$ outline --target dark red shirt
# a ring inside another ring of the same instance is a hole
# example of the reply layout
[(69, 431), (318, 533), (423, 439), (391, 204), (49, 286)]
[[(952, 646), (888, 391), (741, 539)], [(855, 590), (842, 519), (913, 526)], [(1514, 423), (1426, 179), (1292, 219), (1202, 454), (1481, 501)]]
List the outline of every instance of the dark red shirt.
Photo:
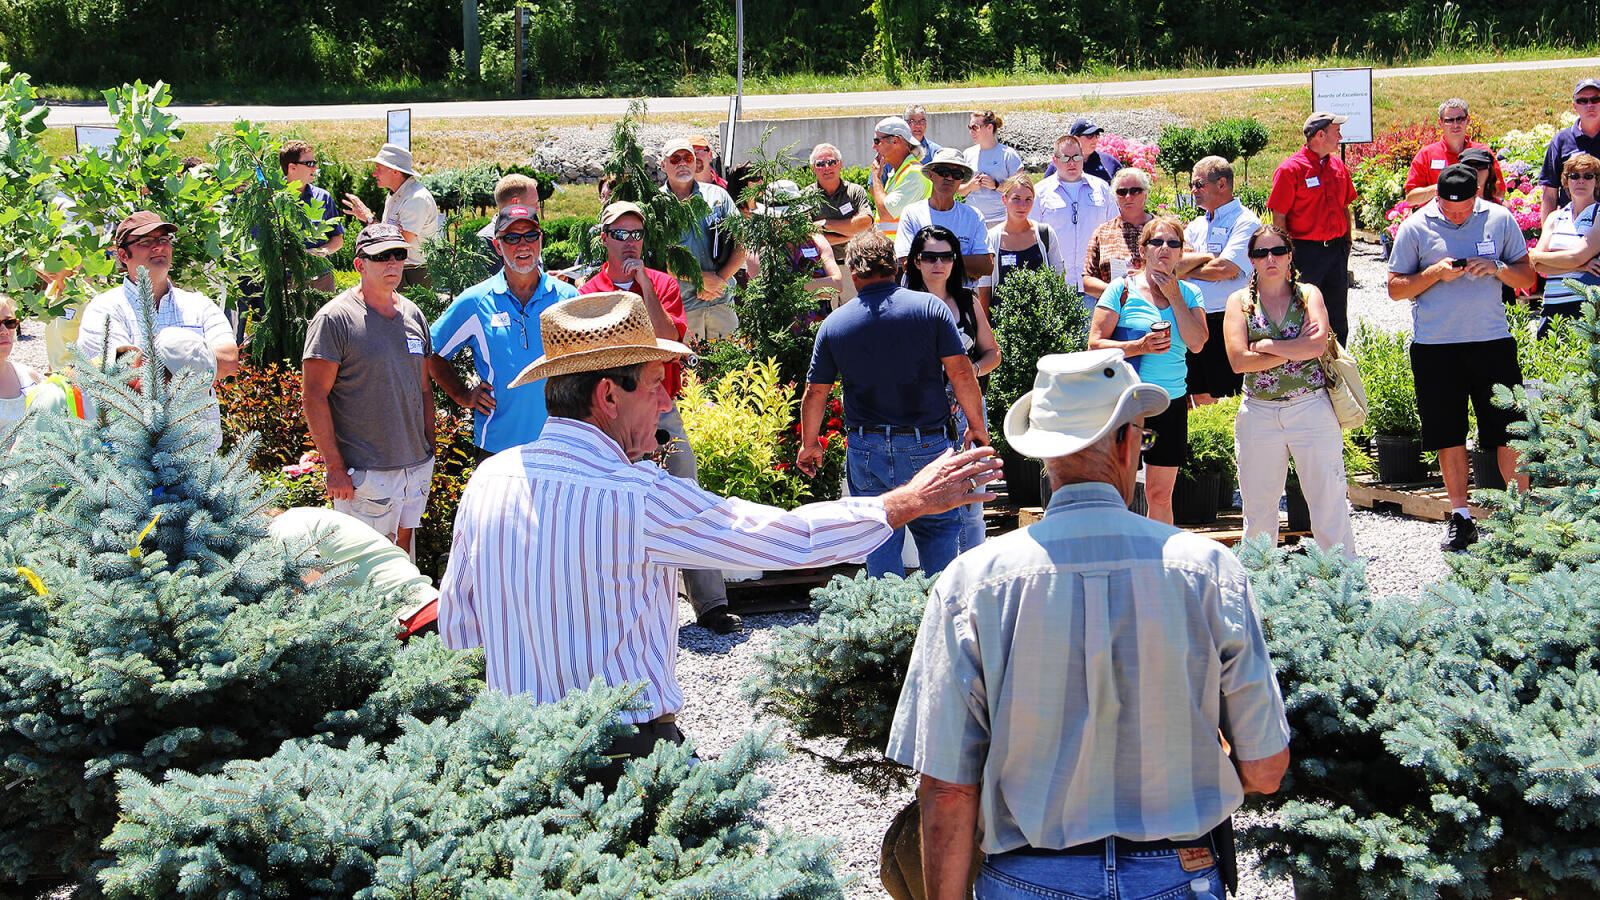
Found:
[[(676, 329), (679, 341), (683, 340), (687, 330), (686, 316), (677, 280), (667, 273), (645, 267), (643, 271), (649, 279), (664, 310)], [(619, 290), (609, 276), (606, 267), (602, 266), (596, 274), (579, 288), (579, 294), (589, 294)], [(677, 397), (681, 389), (681, 363), (669, 360), (665, 365), (665, 387), (671, 396)]]
[[(1450, 150), (1445, 141), (1441, 140), (1421, 148), (1412, 161), (1403, 190), (1403, 194), (1408, 194), (1416, 188), (1432, 186), (1436, 184), (1443, 169), (1459, 162), (1459, 154)], [(1492, 164), (1495, 181), (1503, 189), (1505, 184), (1497, 161)], [(1485, 143), (1468, 140), (1463, 147), (1489, 149)]]
[(1348, 236), (1349, 232), (1348, 206), (1358, 198), (1347, 166), (1334, 154), (1320, 160), (1307, 146), (1303, 148), (1283, 161), (1274, 173), (1272, 186), (1267, 205), (1270, 211), (1284, 215), (1289, 233), (1294, 239), (1327, 240)]

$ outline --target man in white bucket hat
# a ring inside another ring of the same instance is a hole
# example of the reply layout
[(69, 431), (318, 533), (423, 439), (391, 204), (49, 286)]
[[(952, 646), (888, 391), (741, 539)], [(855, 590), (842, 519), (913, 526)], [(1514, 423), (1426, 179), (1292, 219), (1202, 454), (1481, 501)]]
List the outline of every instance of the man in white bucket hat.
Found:
[(897, 711), (886, 755), (921, 772), (921, 843), (927, 898), (961, 897), (969, 884), (974, 832), (982, 834), (977, 896), (1009, 883), (1090, 898), (1118, 896), (1223, 896), (1223, 870), (1232, 849), (1225, 825), (1247, 791), (1272, 792), (1287, 767), (1289, 730), (1244, 569), (1223, 545), (1128, 511), (1143, 442), (1153, 438), (1142, 422), (1169, 405), (1164, 389), (1142, 382), (1118, 349), (1042, 357), (1034, 388), (1010, 409), (1003, 434), (1016, 451), (1045, 460), (1054, 492), (1043, 520), (965, 553), (943, 572), (928, 602)]
[(649, 754), (657, 740), (683, 741), (676, 719), (684, 699), (674, 671), (678, 636), (677, 569), (778, 569), (830, 565), (865, 555), (910, 519), (994, 496), (983, 491), (1000, 465), (987, 448), (939, 457), (908, 484), (882, 496), (815, 503), (789, 511), (712, 494), (644, 459), (658, 448), (658, 417), (672, 406), (664, 382), (664, 363), (689, 354), (686, 345), (657, 336), (642, 297), (628, 292), (602, 292), (560, 301), (539, 316), (544, 352), (511, 386), (543, 379), (548, 418), (538, 439), (498, 454), (478, 466), (462, 498), (455, 522), (450, 561), (440, 586), (439, 633), (449, 648), (484, 647), (489, 687), (548, 704), (602, 676), (609, 684), (643, 683), (642, 708), (622, 714), (640, 732), (613, 745), (609, 755), (623, 759), (592, 776), (598, 783), (615, 784), (625, 758)]
[(423, 251), (423, 243), (439, 231), (440, 217), (436, 201), (416, 177), (411, 151), (393, 143), (385, 143), (376, 156), (367, 160), (375, 164), (374, 178), (387, 192), (382, 218), (376, 217), (360, 198), (347, 192), (344, 204), (345, 212), (366, 225), (376, 221), (399, 226), (410, 248), (401, 285), (431, 285)]

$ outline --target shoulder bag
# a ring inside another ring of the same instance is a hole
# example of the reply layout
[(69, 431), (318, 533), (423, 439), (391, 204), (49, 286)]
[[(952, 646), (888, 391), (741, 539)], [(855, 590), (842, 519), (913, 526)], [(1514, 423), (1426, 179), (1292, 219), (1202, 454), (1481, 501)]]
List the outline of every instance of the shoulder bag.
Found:
[(1328, 381), (1328, 391), (1336, 417), (1341, 427), (1346, 430), (1358, 428), (1365, 423), (1368, 413), (1368, 404), (1365, 389), (1356, 360), (1338, 341), (1336, 335), (1330, 335), (1326, 350), (1320, 358), (1320, 363)]

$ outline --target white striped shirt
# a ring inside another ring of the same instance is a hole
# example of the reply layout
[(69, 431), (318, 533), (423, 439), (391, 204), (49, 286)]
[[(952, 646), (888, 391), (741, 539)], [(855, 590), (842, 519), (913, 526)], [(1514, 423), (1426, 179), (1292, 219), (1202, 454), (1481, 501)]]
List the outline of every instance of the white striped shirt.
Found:
[(538, 703), (554, 702), (600, 675), (610, 685), (645, 681), (648, 708), (622, 716), (635, 724), (681, 709), (683, 697), (675, 675), (677, 618), (676, 567), (775, 569), (836, 564), (872, 551), (891, 535), (880, 498), (856, 498), (808, 505), (791, 512), (712, 494), (647, 462), (630, 464), (618, 444), (590, 423), (552, 416), (537, 440), (495, 455), (478, 467), (464, 493), (456, 519), (450, 561), (441, 583), (438, 626), (444, 644), (454, 649), (485, 648), (488, 686), (508, 694), (527, 693)]

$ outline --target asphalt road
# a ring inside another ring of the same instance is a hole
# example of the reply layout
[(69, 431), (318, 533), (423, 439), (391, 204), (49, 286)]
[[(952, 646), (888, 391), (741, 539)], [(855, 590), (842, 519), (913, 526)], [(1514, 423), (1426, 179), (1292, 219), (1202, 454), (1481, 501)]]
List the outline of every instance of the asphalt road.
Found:
[[(901, 108), (912, 102), (928, 104), (1000, 105), (1022, 101), (1071, 100), (1282, 87), (1310, 87), (1310, 73), (1282, 73), (1088, 83), (1002, 86), (971, 88), (744, 96), (743, 114), (825, 108)], [(507, 100), (410, 103), (413, 119), (483, 117), (619, 117), (625, 112), (629, 98)], [(242, 119), (254, 121), (293, 121), (383, 119), (387, 110), (408, 105), (404, 103), (279, 106), (173, 105), (167, 109), (189, 123), (224, 123)], [(1563, 59), (1477, 64), (1374, 69), (1374, 80), (1442, 75), (1568, 69), (1600, 70), (1600, 56)], [(103, 104), (53, 104), (46, 122), (52, 127), (113, 124)], [(649, 98), (651, 113), (728, 113), (729, 96)]]

